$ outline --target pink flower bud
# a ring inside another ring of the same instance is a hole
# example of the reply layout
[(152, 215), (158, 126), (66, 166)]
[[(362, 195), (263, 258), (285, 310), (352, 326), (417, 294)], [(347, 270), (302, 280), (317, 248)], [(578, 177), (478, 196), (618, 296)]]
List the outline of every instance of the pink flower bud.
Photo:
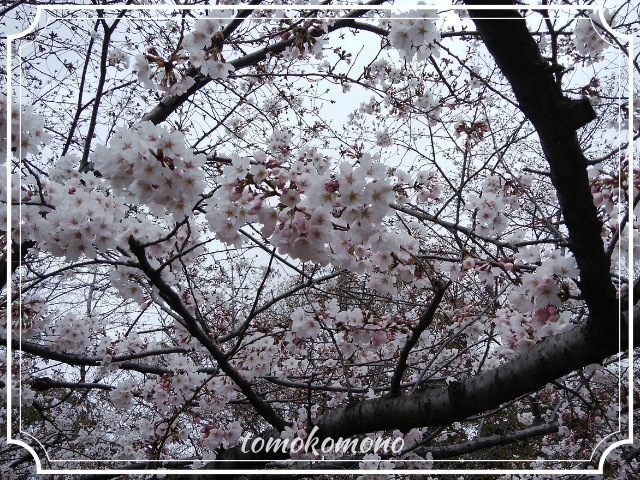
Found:
[(328, 179), (324, 181), (324, 185), (325, 189), (329, 192), (333, 192), (338, 190), (339, 186), (338, 182), (332, 179)]

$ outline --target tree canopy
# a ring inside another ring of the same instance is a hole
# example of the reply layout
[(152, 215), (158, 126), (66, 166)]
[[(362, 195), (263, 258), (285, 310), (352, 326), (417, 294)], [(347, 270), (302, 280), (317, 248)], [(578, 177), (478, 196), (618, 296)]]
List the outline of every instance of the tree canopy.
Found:
[(639, 228), (638, 171), (632, 162), (640, 131), (639, 63), (630, 41), (640, 25), (640, 6), (627, 2), (529, 2), (464, 0), (453, 6), (395, 5), (391, 2), (223, 2), (193, 1), (170, 7), (154, 0), (142, 2), (3, 2), (0, 18), (10, 37), (9, 64), (0, 77), (9, 96), (0, 97), (1, 198), (6, 207), (0, 230), (3, 299), (0, 308), (5, 426), (13, 440), (0, 445), (1, 478), (67, 478), (69, 470), (86, 471), (80, 478), (161, 478), (205, 478), (208, 474), (243, 470), (230, 478), (261, 478), (256, 469), (305, 478), (346, 472), (363, 479), (424, 474), (433, 477), (455, 470), (503, 470), (501, 478), (573, 476), (593, 469), (610, 479), (640, 476), (640, 448), (631, 444), (634, 405), (640, 403), (640, 382), (633, 369), (640, 330), (634, 232)]

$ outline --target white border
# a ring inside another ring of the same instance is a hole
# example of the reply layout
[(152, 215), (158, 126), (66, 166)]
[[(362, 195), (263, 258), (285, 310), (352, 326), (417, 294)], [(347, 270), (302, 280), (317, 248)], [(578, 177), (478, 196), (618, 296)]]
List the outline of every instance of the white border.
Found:
[[(38, 473), (97, 474), (183, 474), (194, 475), (237, 474), (248, 473), (257, 475), (278, 473), (284, 475), (305, 474), (309, 475), (330, 474), (356, 474), (363, 471), (327, 470), (196, 470), (149, 470), (145, 469), (113, 470), (43, 470), (40, 459), (32, 447), (22, 441), (11, 438), (11, 373), (12, 361), (11, 331), (12, 327), (11, 310), (11, 226), (11, 119), (7, 118), (7, 225), (9, 226), (7, 234), (7, 349), (7, 443), (21, 446), (34, 456)], [(186, 6), (174, 5), (125, 5), (119, 6), (65, 5), (43, 6), (38, 4), (35, 18), (31, 26), (24, 32), (7, 36), (7, 108), (10, 113), (12, 105), (11, 74), (11, 41), (26, 35), (36, 27), (44, 10), (180, 10), (184, 9), (195, 10), (360, 10), (400, 10), (407, 9), (430, 10), (441, 8), (456, 10), (468, 10), (468, 6), (450, 5), (344, 5), (332, 6), (310, 5), (233, 5), (213, 6), (190, 5)], [(630, 392), (628, 396), (628, 420), (629, 438), (613, 443), (602, 454), (598, 469), (574, 470), (493, 470), (489, 471), (467, 470), (367, 470), (367, 474), (402, 474), (406, 475), (457, 474), (474, 474), (478, 475), (501, 474), (602, 474), (607, 455), (619, 446), (633, 443), (633, 299), (630, 293), (628, 297), (629, 327), (628, 347)], [(478, 10), (587, 10), (598, 11), (602, 25), (611, 35), (627, 40), (629, 44), (629, 59), (633, 58), (633, 36), (620, 34), (612, 29), (604, 19), (603, 6), (556, 5), (519, 5), (515, 7), (504, 5), (477, 5), (472, 8)], [(631, 117), (628, 124), (629, 151), (628, 155), (630, 172), (628, 190), (631, 208), (633, 200), (633, 133)], [(633, 271), (633, 231), (632, 210), (630, 210), (628, 225), (630, 279)], [(632, 62), (628, 61), (629, 95), (633, 100), (633, 75)], [(584, 462), (590, 460), (562, 460), (554, 462)], [(514, 462), (514, 460), (496, 460), (496, 462)], [(442, 460), (453, 463), (457, 460)], [(460, 464), (467, 461), (459, 459)], [(167, 463), (172, 460), (162, 460)]]

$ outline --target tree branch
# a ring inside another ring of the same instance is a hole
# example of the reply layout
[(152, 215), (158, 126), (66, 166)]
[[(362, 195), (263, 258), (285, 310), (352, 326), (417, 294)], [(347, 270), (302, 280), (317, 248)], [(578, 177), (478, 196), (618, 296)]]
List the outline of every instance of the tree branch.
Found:
[(407, 365), (407, 359), (411, 351), (418, 341), (421, 335), (429, 326), (432, 322), (437, 309), (443, 298), (444, 294), (451, 283), (450, 280), (445, 286), (436, 281), (434, 284), (435, 290), (435, 294), (428, 307), (421, 317), (417, 325), (412, 330), (412, 334), (405, 344), (401, 351), (391, 383), (390, 396), (396, 396), (400, 394), (401, 380)]
[(434, 459), (445, 459), (455, 457), (490, 447), (509, 444), (518, 441), (523, 441), (533, 437), (544, 435), (557, 432), (559, 428), (559, 424), (554, 423), (550, 424), (538, 426), (508, 434), (477, 438), (470, 441), (458, 444), (434, 448), (428, 448), (424, 449), (424, 454), (431, 452)]

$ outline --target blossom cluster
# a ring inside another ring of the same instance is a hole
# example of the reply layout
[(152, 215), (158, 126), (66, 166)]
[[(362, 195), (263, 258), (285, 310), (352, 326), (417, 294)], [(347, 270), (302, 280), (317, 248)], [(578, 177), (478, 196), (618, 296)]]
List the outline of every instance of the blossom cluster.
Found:
[(0, 94), (0, 155), (6, 155), (7, 151), (7, 135), (8, 127), (7, 122), (11, 121), (11, 144), (10, 149), (17, 158), (23, 159), (30, 155), (36, 155), (39, 151), (41, 145), (48, 142), (53, 136), (45, 131), (44, 117), (33, 113), (33, 108), (30, 106), (23, 107), (21, 112), (19, 106), (14, 100), (13, 105), (9, 105), (5, 94)]
[[(132, 234), (138, 238), (156, 241), (163, 236), (162, 228), (152, 223), (146, 216), (125, 216), (127, 198), (120, 193), (134, 195), (137, 201), (147, 201), (153, 212), (163, 216), (168, 209), (178, 221), (188, 214), (204, 189), (204, 173), (200, 167), (206, 158), (186, 150), (181, 132), (171, 132), (147, 122), (137, 128), (118, 131), (109, 147), (97, 146), (94, 157), (103, 176), (111, 179), (111, 186), (92, 172), (79, 173), (80, 158), (72, 154), (60, 157), (51, 169), (48, 176), (37, 180), (28, 174), (21, 179), (19, 174), (13, 174), (11, 179), (12, 225), (6, 225), (7, 215), (0, 229), (5, 232), (10, 228), (24, 239), (36, 240), (39, 250), (74, 261), (81, 257), (95, 258), (98, 252), (105, 252), (126, 244), (127, 238)], [(44, 119), (25, 108), (22, 125), (28, 128), (26, 135), (44, 142), (51, 137), (40, 129)], [(135, 291), (130, 281), (117, 284), (124, 297), (141, 299), (141, 292)], [(158, 242), (149, 248), (149, 253), (160, 257), (172, 249), (171, 242)], [(176, 233), (182, 240), (183, 249), (191, 247), (198, 237), (197, 231), (187, 236), (183, 230)], [(5, 196), (6, 168), (0, 168), (0, 195)], [(189, 262), (196, 250), (190, 255), (185, 255), (183, 260)], [(169, 283), (174, 280), (166, 273)]]
[[(612, 252), (612, 270), (619, 261), (628, 257), (630, 242), (627, 228), (620, 229), (620, 219), (613, 215), (622, 195), (629, 187), (629, 176), (624, 165), (618, 168), (610, 168), (600, 163), (587, 167), (588, 174), (595, 205), (610, 218), (608, 225), (610, 233), (619, 235), (618, 247)], [(635, 188), (640, 187), (640, 170), (633, 168), (633, 183)], [(639, 258), (635, 255), (640, 254), (640, 245), (635, 237), (635, 241), (631, 242), (634, 253), (634, 258)], [(636, 219), (633, 224), (633, 236), (637, 237), (640, 226)], [(634, 217), (640, 213), (640, 206), (635, 206), (634, 211)]]
[(243, 432), (241, 424), (239, 421), (235, 421), (227, 426), (226, 428), (212, 428), (208, 425), (202, 428), (202, 432), (206, 441), (207, 448), (213, 451), (221, 446), (226, 449), (236, 446), (240, 443), (242, 432)]
[(153, 214), (164, 215), (166, 211), (172, 214), (175, 220), (179, 221), (190, 215), (191, 210), (205, 189), (203, 166), (207, 156), (195, 153), (185, 147), (184, 135), (178, 130), (171, 132), (163, 127), (154, 125), (150, 122), (142, 122), (133, 128), (128, 129), (120, 128), (111, 140), (108, 147), (101, 145), (97, 146), (92, 156), (97, 170), (110, 181), (114, 189), (133, 193), (139, 201), (148, 205)]
[(515, 265), (519, 267), (535, 267), (535, 270), (523, 273), (521, 283), (513, 287), (508, 297), (508, 307), (503, 308), (498, 314), (496, 331), (507, 342), (505, 348), (528, 348), (541, 338), (561, 332), (569, 326), (572, 315), (570, 310), (561, 311), (562, 300), (579, 296), (579, 290), (573, 280), (580, 274), (574, 257), (562, 254), (562, 250), (542, 250), (536, 246), (529, 246), (515, 255)]
[(483, 140), (485, 134), (489, 129), (487, 123), (484, 121), (471, 121), (461, 120), (454, 125), (454, 138), (459, 138), (463, 133), (467, 136), (467, 141), (471, 143)]
[(422, 172), (416, 182), (399, 170), (390, 178), (384, 165), (374, 161), (368, 153), (360, 155), (355, 168), (348, 162), (341, 162), (336, 173), (328, 170), (328, 160), (313, 149), (303, 148), (286, 169), (282, 162), (290, 157), (290, 135), (275, 130), (268, 149), (275, 157), (268, 159), (264, 151), (256, 151), (252, 158), (235, 156), (218, 179), (222, 186), (212, 197), (206, 217), (210, 228), (222, 242), (239, 246), (242, 241), (240, 227), (252, 223), (262, 224), (261, 234), (281, 253), (305, 261), (311, 261), (323, 265), (331, 264), (359, 273), (370, 273), (369, 286), (383, 294), (390, 294), (394, 291), (395, 273), (406, 282), (418, 280), (415, 276), (411, 256), (419, 251), (419, 241), (407, 233), (388, 231), (382, 221), (391, 211), (390, 202), (402, 201), (399, 192), (415, 188), (423, 202), (438, 195), (436, 176), (433, 172)]
[(138, 80), (149, 89), (164, 91), (166, 96), (180, 95), (186, 92), (195, 82), (194, 77), (186, 71), (188, 66), (199, 68), (200, 73), (213, 79), (226, 79), (235, 68), (229, 63), (225, 62), (222, 52), (224, 36), (220, 29), (227, 24), (232, 12), (227, 10), (218, 10), (219, 18), (214, 19), (210, 18), (201, 19), (196, 22), (194, 30), (185, 36), (182, 42), (177, 45), (174, 51), (164, 56), (159, 53), (155, 47), (150, 47), (144, 55), (140, 54), (136, 56), (133, 70), (137, 72)]
[(413, 107), (419, 112), (428, 115), (430, 125), (435, 125), (440, 119), (441, 108), (440, 103), (431, 92), (426, 89), (422, 84), (418, 83), (414, 97)]
[(322, 306), (316, 304), (311, 312), (299, 306), (291, 315), (291, 331), (298, 339), (315, 339), (319, 337), (323, 328), (330, 329), (339, 348), (345, 356), (350, 356), (359, 348), (372, 349), (376, 350), (390, 341), (395, 339), (398, 333), (407, 334), (413, 320), (387, 316), (377, 317), (370, 311), (357, 308), (341, 310), (338, 305), (337, 301), (333, 300)]
[[(24, 295), (19, 305), (13, 304), (11, 333), (13, 340), (38, 338), (46, 328), (49, 322), (49, 318), (46, 314), (45, 298), (37, 296), (28, 295)], [(0, 309), (0, 338), (7, 338), (7, 313), (6, 309)]]
[(109, 51), (107, 59), (109, 65), (117, 67), (120, 63), (127, 70), (130, 62), (129, 55), (117, 47)]
[[(50, 177), (37, 180), (29, 175), (21, 179), (18, 173), (13, 174), (11, 179), (12, 225), (6, 225), (6, 215), (0, 230), (5, 231), (12, 229), (14, 234), (36, 241), (40, 249), (56, 256), (65, 256), (68, 261), (76, 260), (83, 253), (90, 258), (95, 258), (97, 250), (104, 250), (118, 246), (126, 234), (132, 232), (134, 219), (124, 219), (123, 200), (115, 195), (106, 196), (101, 181), (91, 172), (78, 174), (79, 158), (69, 154), (58, 159), (50, 172)], [(36, 154), (41, 143), (49, 140), (51, 136), (43, 131), (44, 119), (40, 116), (32, 113), (31, 108), (25, 108), (20, 116), (17, 109), (13, 110), (12, 117), (22, 117), (22, 155)], [(0, 195), (5, 196), (6, 170), (3, 165), (0, 169)], [(2, 118), (8, 113), (5, 108)], [(28, 143), (31, 147), (23, 148)]]
[[(425, 59), (432, 55), (438, 57), (439, 55), (437, 44), (441, 39), (440, 34), (435, 22), (438, 18), (437, 12), (433, 10), (423, 9), (418, 10), (411, 10), (395, 15), (393, 20), (391, 20), (391, 26), (388, 37), (391, 45), (399, 51), (405, 60), (411, 61), (415, 55), (417, 60), (420, 61)], [(424, 2), (418, 2), (418, 5), (424, 5)]]
[(628, 187), (628, 178), (626, 173), (623, 168), (611, 172), (600, 163), (588, 167), (587, 171), (588, 173), (595, 205), (602, 208), (607, 214), (612, 214), (617, 203), (619, 193), (621, 189), (626, 190)]
[[(98, 181), (93, 173), (78, 174), (74, 172), (73, 177), (65, 179), (64, 186), (54, 181), (41, 181), (43, 189), (39, 194), (45, 205), (22, 205), (22, 237), (36, 240), (42, 250), (57, 256), (65, 256), (68, 261), (77, 260), (82, 253), (89, 258), (95, 258), (98, 251), (105, 251), (120, 245), (127, 235), (133, 232), (135, 219), (124, 219), (123, 198), (105, 195), (102, 183)], [(32, 192), (21, 199), (37, 198), (36, 193)], [(61, 163), (70, 161), (63, 157)]]
[[(605, 32), (600, 26), (596, 27), (601, 22), (599, 13), (596, 11), (591, 14), (587, 20), (585, 18), (578, 20), (574, 32), (573, 42), (577, 52), (581, 55), (595, 60), (610, 44), (601, 35)], [(605, 8), (603, 12), (606, 23), (612, 25), (613, 13)]]
[(112, 403), (118, 410), (124, 410), (130, 407), (133, 402), (135, 390), (137, 386), (137, 382), (133, 379), (128, 379), (119, 383), (116, 389), (111, 390), (109, 395)]
[(508, 224), (508, 219), (503, 213), (507, 206), (512, 207), (516, 207), (518, 203), (518, 197), (515, 195), (510, 195), (508, 191), (501, 187), (500, 177), (495, 176), (490, 176), (485, 180), (481, 195), (470, 194), (466, 206), (470, 210), (474, 212), (476, 223), (475, 231), (479, 234), (485, 236), (500, 235), (506, 228)]
[[(274, 367), (277, 361), (279, 351), (272, 336), (264, 336), (261, 332), (260, 334), (248, 334), (245, 340), (246, 346), (242, 353), (238, 355), (237, 367), (243, 377), (249, 380), (253, 380), (257, 376), (267, 375), (278, 372)], [(273, 325), (265, 326), (265, 330), (269, 330), (272, 334), (274, 329)]]
[(90, 318), (86, 317), (77, 317), (72, 314), (66, 314), (58, 323), (57, 332), (57, 337), (54, 344), (57, 351), (65, 351), (75, 353), (84, 353), (91, 344), (91, 331), (90, 326), (92, 322)]
[(328, 44), (327, 40), (320, 37), (313, 36), (310, 31), (314, 26), (321, 29), (326, 33), (330, 24), (334, 23), (334, 19), (315, 19), (317, 20), (308, 21), (301, 24), (293, 24), (293, 22), (284, 20), (283, 28), (285, 29), (284, 33), (279, 37), (283, 40), (287, 40), (293, 37), (294, 41), (292, 45), (283, 54), (283, 58), (288, 61), (295, 60), (303, 57), (307, 54), (313, 55), (318, 60), (322, 60), (324, 47)]

